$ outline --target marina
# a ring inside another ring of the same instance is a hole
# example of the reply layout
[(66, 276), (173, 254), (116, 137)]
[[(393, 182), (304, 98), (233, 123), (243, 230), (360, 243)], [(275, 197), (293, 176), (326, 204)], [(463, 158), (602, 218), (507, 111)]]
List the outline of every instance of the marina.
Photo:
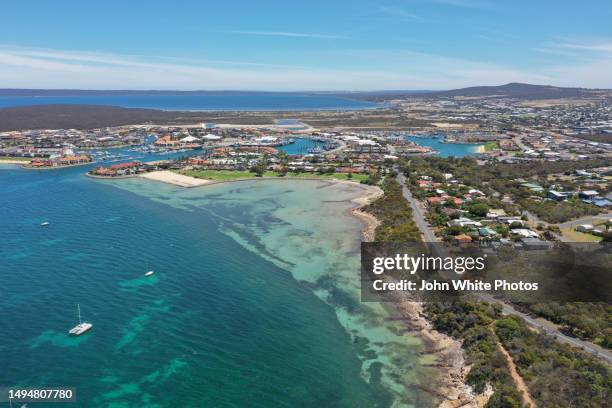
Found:
[(412, 141), (418, 145), (430, 147), (435, 150), (437, 155), (441, 157), (447, 157), (451, 156), (458, 157), (475, 156), (482, 152), (481, 150), (482, 144), (478, 144), (454, 143), (449, 141), (445, 141), (444, 136), (433, 135), (431, 136), (407, 136), (406, 139)]

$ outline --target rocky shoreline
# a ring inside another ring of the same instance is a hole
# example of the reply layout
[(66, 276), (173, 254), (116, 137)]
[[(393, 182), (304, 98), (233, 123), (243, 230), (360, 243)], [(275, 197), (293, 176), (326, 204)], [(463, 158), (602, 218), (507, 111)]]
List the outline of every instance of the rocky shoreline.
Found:
[[(461, 342), (435, 330), (423, 312), (423, 303), (409, 299), (397, 299), (397, 301), (391, 304), (393, 319), (405, 322), (409, 333), (420, 338), (424, 345), (422, 359), (430, 362), (421, 365), (428, 370), (433, 370), (430, 385), (416, 384), (409, 385), (418, 389), (430, 395), (439, 402), (439, 408), (477, 408), (484, 407), (492, 393), (492, 389), (488, 389), (481, 394), (475, 394), (472, 389), (465, 381), (470, 368), (465, 361)], [(352, 201), (360, 204), (350, 212), (363, 223), (362, 234), (362, 242), (373, 242), (375, 238), (375, 231), (380, 222), (376, 217), (362, 210), (363, 207), (383, 194), (378, 188), (379, 192), (368, 194)]]

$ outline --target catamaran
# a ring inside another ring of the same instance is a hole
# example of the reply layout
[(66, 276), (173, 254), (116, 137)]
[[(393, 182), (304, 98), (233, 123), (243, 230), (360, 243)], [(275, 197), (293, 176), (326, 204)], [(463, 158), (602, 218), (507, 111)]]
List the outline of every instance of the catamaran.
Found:
[(78, 304), (77, 303), (78, 312), (79, 324), (71, 329), (69, 332), (69, 334), (74, 336), (78, 336), (84, 333), (89, 330), (93, 327), (93, 324), (92, 324), (88, 322), (82, 322), (81, 319), (80, 305)]

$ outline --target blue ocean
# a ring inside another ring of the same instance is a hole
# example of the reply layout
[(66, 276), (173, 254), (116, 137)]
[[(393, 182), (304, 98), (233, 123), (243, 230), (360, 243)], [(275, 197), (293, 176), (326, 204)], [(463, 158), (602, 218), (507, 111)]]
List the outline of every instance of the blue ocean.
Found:
[(67, 104), (106, 105), (130, 108), (144, 108), (166, 110), (209, 111), (284, 111), (349, 110), (374, 108), (382, 105), (368, 102), (330, 95), (320, 94), (280, 93), (263, 93), (241, 93), (194, 95), (179, 94), (175, 95), (92, 95), (70, 96), (0, 96), (0, 108), (50, 104)]
[[(359, 302), (358, 253), (360, 223), (345, 211), (351, 199), (360, 192), (355, 185), (331, 185), (323, 182), (255, 181), (187, 189), (141, 179), (98, 181), (83, 176), (87, 168), (35, 171), (0, 165), (0, 228), (3, 234), (0, 249), (0, 384), (15, 386), (76, 386), (78, 403), (64, 406), (93, 407), (387, 407), (400, 400), (407, 406), (413, 406), (415, 390), (402, 386), (418, 382), (418, 362), (422, 344), (389, 319), (383, 306)], [(95, 325), (89, 333), (73, 339), (66, 331), (78, 322), (77, 303), (84, 318)], [(155, 276), (143, 277), (148, 270), (155, 270)]]

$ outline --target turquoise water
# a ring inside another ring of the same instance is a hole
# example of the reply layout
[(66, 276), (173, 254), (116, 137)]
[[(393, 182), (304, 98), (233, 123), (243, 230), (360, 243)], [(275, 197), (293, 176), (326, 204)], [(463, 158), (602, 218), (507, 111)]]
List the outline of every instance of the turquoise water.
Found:
[(419, 145), (432, 147), (439, 152), (439, 157), (448, 157), (452, 156), (457, 157), (461, 157), (474, 156), (478, 155), (477, 148), (482, 145), (476, 144), (443, 143), (442, 143), (440, 138), (435, 136), (429, 137), (422, 137), (408, 136), (407, 139), (413, 141)]
[(209, 94), (203, 95), (97, 95), (63, 96), (0, 96), (0, 107), (25, 106), (47, 104), (75, 104), (120, 106), (130, 108), (144, 108), (168, 110), (237, 111), (270, 111), (360, 109), (373, 108), (379, 106), (373, 103), (329, 95), (324, 95), (289, 93), (258, 93)]
[[(355, 187), (314, 182), (246, 182), (187, 189), (139, 179), (99, 181), (83, 177), (84, 168), (45, 171), (25, 171), (12, 166), (0, 166), (0, 227), (3, 239), (0, 248), (0, 362), (0, 384), (28, 386), (54, 385), (77, 386), (78, 407), (156, 407), (247, 406), (251, 407), (304, 406), (380, 407), (415, 401), (413, 391), (402, 386), (417, 381), (419, 341), (404, 334), (406, 330), (387, 320), (386, 311), (378, 304), (360, 304), (357, 255), (359, 223), (345, 212), (347, 201), (359, 193)], [(80, 302), (83, 316), (95, 325), (91, 332), (78, 338), (69, 338), (65, 332), (76, 323), (76, 304)], [(143, 278), (143, 272), (155, 269), (154, 278)], [(43, 221), (50, 221), (48, 229), (38, 226)]]
[(279, 147), (279, 149), (289, 154), (299, 154), (303, 155), (308, 154), (309, 149), (320, 146), (320, 147), (324, 147), (324, 143), (318, 142), (314, 140), (306, 138), (294, 138), (295, 142), (291, 144), (284, 146)]

